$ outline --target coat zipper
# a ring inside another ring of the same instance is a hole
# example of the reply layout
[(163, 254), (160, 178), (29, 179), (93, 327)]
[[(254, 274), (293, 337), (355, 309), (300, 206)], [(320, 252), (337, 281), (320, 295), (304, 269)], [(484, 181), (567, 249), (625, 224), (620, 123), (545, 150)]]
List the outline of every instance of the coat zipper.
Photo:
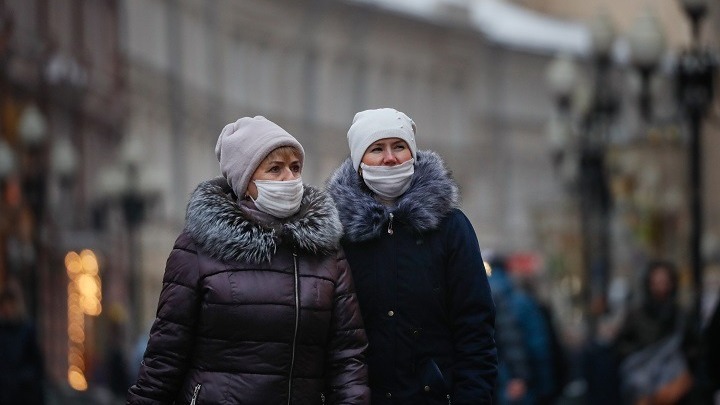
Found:
[(447, 394), (446, 396), (448, 403), (448, 405), (452, 405), (451, 398), (450, 394)]
[(194, 390), (193, 395), (191, 400), (190, 405), (196, 405), (197, 399), (199, 393), (200, 387), (201, 389), (201, 384), (198, 383), (195, 387)]
[(299, 324), (300, 309), (299, 286), (299, 277), (297, 253), (296, 246), (293, 250), (294, 278), (295, 313), (295, 323), (293, 336), (291, 360), (288, 384), (288, 399), (287, 404), (290, 405), (292, 396), (292, 382), (296, 352), (296, 347)]
[(388, 226), (387, 233), (391, 235), (394, 233), (393, 226), (394, 213), (389, 213), (389, 222)]
[(325, 405), (326, 401), (326, 399), (324, 393), (321, 393), (321, 397), (322, 405)]

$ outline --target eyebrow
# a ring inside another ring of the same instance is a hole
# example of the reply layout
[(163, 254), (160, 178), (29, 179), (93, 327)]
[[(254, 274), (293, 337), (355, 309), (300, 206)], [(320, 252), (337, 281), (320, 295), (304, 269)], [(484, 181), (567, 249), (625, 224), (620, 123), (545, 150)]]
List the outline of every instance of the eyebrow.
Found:
[[(268, 161), (264, 163), (267, 164), (272, 165), (275, 164), (285, 164), (285, 161), (281, 160), (274, 160), (272, 161)], [(290, 165), (295, 164), (300, 164), (300, 160), (298, 159), (296, 159), (289, 162)]]

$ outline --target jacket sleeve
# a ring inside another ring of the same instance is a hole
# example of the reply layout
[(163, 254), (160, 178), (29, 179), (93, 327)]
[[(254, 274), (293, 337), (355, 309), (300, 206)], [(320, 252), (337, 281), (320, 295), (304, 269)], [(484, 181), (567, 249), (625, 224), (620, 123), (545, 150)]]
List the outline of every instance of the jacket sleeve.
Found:
[(367, 347), (367, 339), (362, 320), (349, 266), (342, 252), (339, 252), (337, 260), (338, 277), (334, 293), (334, 301), (327, 355), (326, 374), (326, 388), (328, 403), (333, 405), (346, 404), (370, 404), (370, 398), (368, 384), (367, 367), (365, 363), (365, 351)]
[(497, 375), (497, 351), (494, 337), (495, 309), (484, 265), (475, 231), (466, 216), (460, 210), (454, 210), (449, 217), (445, 236), (447, 252), (446, 274), (448, 311), (453, 335), (454, 357), (452, 372), (453, 385), (451, 394), (453, 404), (491, 404)]
[(136, 382), (129, 388), (127, 404), (170, 404), (176, 399), (187, 369), (195, 338), (194, 334), (199, 310), (197, 285), (199, 271), (197, 253), (177, 241), (166, 263), (166, 265), (156, 318), (151, 329), (147, 346)]

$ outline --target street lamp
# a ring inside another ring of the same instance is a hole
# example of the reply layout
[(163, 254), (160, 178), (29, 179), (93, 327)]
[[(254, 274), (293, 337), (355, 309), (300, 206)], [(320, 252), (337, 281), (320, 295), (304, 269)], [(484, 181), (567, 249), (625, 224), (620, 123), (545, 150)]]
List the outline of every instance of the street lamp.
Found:
[(130, 136), (125, 139), (122, 145), (118, 162), (102, 171), (98, 179), (101, 194), (100, 206), (102, 212), (115, 207), (121, 211), (127, 235), (129, 256), (127, 280), (130, 313), (132, 321), (130, 335), (133, 339), (142, 327), (141, 323), (143, 304), (143, 286), (141, 270), (141, 250), (142, 246), (139, 230), (149, 207), (157, 197), (157, 193), (142, 177), (143, 172), (144, 144), (140, 138)]
[(51, 172), (56, 175), (63, 189), (68, 188), (73, 179), (77, 170), (78, 162), (77, 154), (70, 141), (67, 137), (60, 137), (62, 138), (55, 139), (51, 151), (50, 161), (51, 167)]
[(627, 37), (630, 47), (632, 62), (637, 68), (640, 74), (641, 80), (641, 85), (639, 98), (641, 115), (646, 122), (652, 118), (652, 110), (650, 86), (650, 80), (659, 63), (665, 51), (665, 45), (666, 41), (661, 28), (655, 17), (648, 9), (637, 18), (636, 22), (629, 32)]
[[(559, 116), (553, 119), (548, 128), (553, 151), (553, 158), (562, 178), (573, 185), (578, 198), (582, 237), (582, 254), (585, 267), (585, 291), (592, 329), (595, 317), (604, 310), (610, 259), (609, 229), (611, 202), (605, 164), (606, 149), (618, 110), (618, 101), (610, 81), (611, 53), (615, 38), (615, 29), (607, 14), (599, 14), (590, 25), (594, 79), (590, 98), (585, 102), (573, 98), (577, 93), (578, 76), (574, 62), (569, 56), (559, 56), (550, 64), (547, 74), (548, 85), (556, 100)], [(580, 107), (575, 119), (572, 109), (574, 103)]]
[(43, 219), (46, 193), (46, 143), (48, 136), (47, 122), (43, 114), (36, 104), (31, 103), (24, 108), (19, 120), (18, 129), (21, 145), (24, 150), (21, 157), (24, 161), (20, 164), (20, 173), (22, 188), (22, 195), (27, 201), (32, 213), (33, 232), (30, 241), (21, 241), (22, 244), (27, 243), (24, 247), (33, 253), (30, 260), (23, 264), (29, 266), (26, 273), (28, 280), (27, 289), (30, 293), (29, 302), (33, 316), (37, 319), (38, 301), (38, 277), (40, 270), (37, 256), (40, 251), (40, 224)]
[(700, 315), (702, 303), (702, 273), (703, 267), (702, 258), (703, 208), (702, 197), (703, 193), (702, 162), (702, 125), (706, 112), (712, 104), (714, 96), (715, 75), (718, 65), (718, 57), (700, 46), (700, 26), (707, 13), (708, 5), (708, 0), (680, 0), (681, 5), (691, 23), (692, 41), (691, 46), (683, 51), (679, 58), (676, 73), (676, 94), (678, 102), (685, 116), (689, 127), (687, 156), (689, 168), (689, 205), (691, 216), (690, 236), (689, 240), (690, 254), (690, 263), (692, 271), (696, 301), (696, 309)]

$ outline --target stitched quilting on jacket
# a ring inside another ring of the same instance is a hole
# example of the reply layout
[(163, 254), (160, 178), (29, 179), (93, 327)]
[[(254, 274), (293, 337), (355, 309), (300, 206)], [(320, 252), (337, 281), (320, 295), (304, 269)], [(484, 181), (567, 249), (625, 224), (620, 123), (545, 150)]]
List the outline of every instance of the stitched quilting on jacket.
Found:
[(176, 242), (167, 262), (157, 313), (137, 382), (129, 389), (128, 402), (132, 404), (180, 403), (215, 404), (366, 404), (369, 400), (364, 354), (366, 339), (347, 262), (338, 244), (342, 229), (332, 201), (321, 191), (306, 185), (300, 212), (281, 223), (258, 211), (250, 204), (236, 204), (225, 181), (220, 179), (200, 184), (189, 200), (185, 229)]

